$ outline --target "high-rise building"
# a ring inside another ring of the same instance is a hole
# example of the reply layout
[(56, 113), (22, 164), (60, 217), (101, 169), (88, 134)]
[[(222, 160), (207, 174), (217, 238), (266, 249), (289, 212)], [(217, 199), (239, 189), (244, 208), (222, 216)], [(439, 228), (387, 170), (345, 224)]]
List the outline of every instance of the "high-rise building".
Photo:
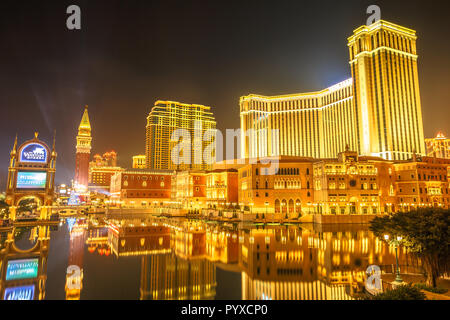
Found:
[[(249, 95), (240, 98), (241, 128), (244, 132), (251, 128), (255, 133), (241, 136), (241, 156), (247, 158), (274, 156), (306, 156), (318, 158), (335, 157), (347, 145), (361, 155), (382, 157), (389, 160), (408, 160), (416, 153), (425, 156), (425, 148), (419, 87), (415, 31), (381, 20), (371, 25), (358, 28), (348, 40), (352, 78), (319, 92), (269, 97), (258, 95)], [(271, 130), (279, 130), (274, 135)]]
[[(354, 124), (357, 119), (354, 111), (352, 81), (349, 79), (334, 86), (318, 92), (269, 97), (258, 95), (252, 95), (241, 97), (240, 102), (241, 128), (243, 132), (241, 136), (241, 156), (245, 158), (267, 157), (280, 155), (293, 156), (305, 156), (317, 158), (333, 157), (348, 144), (353, 150), (357, 145), (357, 132)], [(244, 134), (249, 133), (249, 129), (253, 130), (253, 134)]]
[[(208, 106), (193, 104), (187, 104), (169, 101), (156, 101), (147, 119), (146, 134), (146, 164), (148, 168), (157, 169), (171, 169), (178, 170), (193, 169), (210, 169), (215, 156), (213, 151), (205, 159), (204, 154), (205, 148), (209, 147), (214, 142), (213, 138), (204, 141), (205, 132), (216, 129), (216, 121)], [(171, 139), (176, 129), (180, 129), (179, 134), (172, 142)], [(181, 144), (186, 147), (181, 147), (179, 152), (175, 151), (176, 146)], [(184, 134), (189, 134), (189, 141), (185, 140)], [(176, 158), (175, 162), (172, 160)]]
[(427, 155), (433, 157), (450, 159), (450, 138), (448, 138), (441, 132), (439, 132), (435, 138), (433, 138), (425, 139), (427, 150)]
[(350, 62), (353, 80), (355, 109), (357, 113), (358, 143), (360, 153), (366, 155), (375, 155), (392, 160), (405, 160), (409, 158), (416, 152), (425, 156), (425, 148), (419, 86), (416, 43), (417, 36), (415, 31), (384, 21), (379, 21), (369, 26), (363, 26), (355, 30), (353, 34), (348, 40), (348, 44), (350, 52)]
[(86, 104), (82, 119), (78, 129), (78, 134), (76, 138), (77, 143), (76, 146), (76, 160), (75, 177), (74, 181), (77, 188), (87, 189), (88, 185), (89, 171), (89, 163), (92, 137), (91, 136), (91, 127), (88, 114), (88, 107)]

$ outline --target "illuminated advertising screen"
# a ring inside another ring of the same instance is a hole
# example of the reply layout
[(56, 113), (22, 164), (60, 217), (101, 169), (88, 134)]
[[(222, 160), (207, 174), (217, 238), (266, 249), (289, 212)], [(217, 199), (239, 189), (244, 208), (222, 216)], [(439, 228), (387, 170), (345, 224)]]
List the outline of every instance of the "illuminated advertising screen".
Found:
[(17, 182), (16, 187), (19, 189), (44, 189), (46, 185), (47, 173), (45, 172), (27, 172), (19, 171), (17, 177)]
[(6, 288), (4, 294), (4, 300), (32, 300), (34, 299), (35, 287), (34, 285), (31, 285), (27, 286), (22, 286), (18, 287)]
[(12, 280), (29, 279), (36, 278), (38, 274), (38, 267), (39, 263), (38, 258), (29, 259), (15, 260), (8, 261), (6, 273), (6, 281)]
[(47, 161), (47, 149), (42, 145), (38, 143), (31, 143), (22, 148), (20, 155), (20, 162), (46, 163)]

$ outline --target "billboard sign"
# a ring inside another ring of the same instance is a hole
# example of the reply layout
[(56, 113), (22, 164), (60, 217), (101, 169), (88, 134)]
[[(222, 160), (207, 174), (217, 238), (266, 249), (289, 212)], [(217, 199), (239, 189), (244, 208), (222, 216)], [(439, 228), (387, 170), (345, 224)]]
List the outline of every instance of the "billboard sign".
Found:
[(33, 259), (28, 259), (14, 260), (8, 261), (6, 273), (6, 281), (12, 280), (31, 279), (36, 278), (38, 274), (38, 270), (39, 262), (38, 258), (31, 258)]
[(21, 152), (20, 155), (20, 162), (46, 163), (47, 162), (47, 158), (48, 156), (46, 146), (45, 148), (42, 144), (36, 143), (30, 143), (23, 147)]
[(34, 299), (35, 287), (34, 285), (31, 285), (27, 286), (23, 286), (7, 288), (5, 290), (3, 299), (6, 300), (32, 300)]
[(16, 187), (19, 189), (45, 189), (46, 186), (47, 174), (46, 172), (29, 172), (19, 171), (17, 175), (17, 180)]

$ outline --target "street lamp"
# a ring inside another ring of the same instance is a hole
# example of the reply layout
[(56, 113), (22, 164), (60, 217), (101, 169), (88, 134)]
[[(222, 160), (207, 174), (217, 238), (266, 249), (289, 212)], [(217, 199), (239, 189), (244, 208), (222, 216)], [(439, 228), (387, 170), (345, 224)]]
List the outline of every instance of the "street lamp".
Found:
[(398, 247), (402, 239), (402, 237), (401, 236), (397, 236), (397, 238), (389, 241), (389, 235), (385, 234), (387, 235), (384, 235), (385, 240), (390, 244), (393, 244), (395, 249), (396, 263), (396, 277), (394, 282), (398, 284), (402, 284), (403, 282), (403, 281), (400, 275), (399, 265), (398, 258)]

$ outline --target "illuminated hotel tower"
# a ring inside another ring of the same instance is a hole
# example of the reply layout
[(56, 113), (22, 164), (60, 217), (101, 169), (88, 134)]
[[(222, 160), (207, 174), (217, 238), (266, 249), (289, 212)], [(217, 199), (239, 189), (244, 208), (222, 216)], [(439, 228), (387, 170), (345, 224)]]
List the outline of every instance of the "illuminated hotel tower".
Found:
[(360, 153), (364, 155), (375, 155), (391, 160), (406, 160), (411, 157), (414, 152), (425, 155), (425, 148), (419, 87), (416, 45), (416, 35), (415, 31), (381, 20), (371, 25), (358, 28), (348, 40), (351, 70), (354, 81), (354, 98), (358, 119), (358, 141)]
[(88, 184), (89, 170), (89, 164), (91, 145), (92, 138), (91, 137), (91, 128), (88, 113), (88, 106), (85, 106), (85, 109), (82, 118), (81, 122), (78, 129), (78, 134), (76, 138), (77, 143), (76, 148), (76, 158), (75, 181), (75, 185), (81, 186), (85, 186), (87, 188)]
[[(241, 134), (241, 157), (249, 158), (284, 155), (289, 156), (301, 156), (319, 158), (333, 158), (348, 145), (353, 151), (357, 146), (357, 137), (354, 125), (356, 119), (353, 102), (352, 81), (349, 79), (324, 90), (316, 92), (269, 97), (258, 95), (251, 95), (240, 98), (241, 129), (245, 132), (249, 129), (253, 129), (254, 135)], [(273, 129), (279, 134), (271, 134)]]
[[(147, 118), (146, 133), (146, 167), (154, 169), (177, 169), (181, 170), (190, 169), (210, 169), (213, 159), (203, 157), (204, 150), (210, 145), (213, 140), (207, 141), (203, 141), (204, 134), (208, 130), (216, 129), (216, 121), (208, 106), (167, 101), (156, 101), (155, 104)], [(180, 163), (173, 163), (171, 156), (171, 152), (175, 146), (179, 144), (179, 141), (170, 142), (172, 134), (176, 129), (183, 129), (190, 134), (191, 143), (189, 145), (190, 155), (186, 153), (176, 153), (180, 158)]]
[[(371, 25), (358, 28), (348, 40), (352, 78), (318, 92), (268, 97), (259, 95), (249, 95), (240, 98), (241, 129), (245, 132), (249, 129), (255, 131), (253, 135), (241, 135), (241, 157), (248, 158), (283, 155), (290, 156), (302, 156), (318, 158), (334, 158), (348, 146), (362, 155), (378, 156), (392, 160), (404, 160), (412, 157), (412, 153), (425, 154), (425, 148), (418, 79), (415, 31), (401, 27), (385, 21), (379, 21)], [(271, 134), (271, 130), (278, 130), (278, 134)]]

